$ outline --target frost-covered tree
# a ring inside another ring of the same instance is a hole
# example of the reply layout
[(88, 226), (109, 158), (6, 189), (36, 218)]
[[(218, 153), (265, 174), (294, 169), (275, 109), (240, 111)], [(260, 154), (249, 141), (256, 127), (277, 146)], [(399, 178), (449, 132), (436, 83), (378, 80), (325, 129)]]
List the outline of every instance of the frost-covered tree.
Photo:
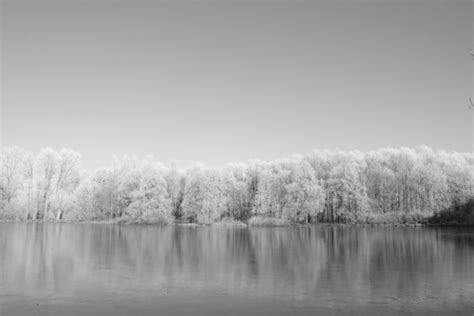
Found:
[(172, 217), (171, 199), (170, 198), (167, 189), (167, 185), (162, 173), (155, 169), (143, 170), (139, 179), (139, 185), (137, 189), (132, 192), (132, 201), (126, 210), (126, 214), (132, 222), (153, 223), (167, 223), (171, 221)]
[(111, 166), (91, 171), (80, 169), (80, 155), (76, 152), (64, 149), (58, 152), (50, 148), (40, 151), (36, 157), (18, 148), (4, 148), (0, 153), (0, 217), (9, 219), (74, 220), (119, 220), (139, 222), (167, 222), (174, 220), (203, 223), (210, 223), (226, 218), (247, 221), (253, 216), (278, 219), (299, 223), (322, 221), (350, 221), (363, 222), (378, 218), (384, 221), (417, 221), (421, 219), (440, 218), (447, 212), (461, 212), (462, 216), (454, 219), (464, 222), (470, 215), (469, 206), (474, 200), (474, 155), (470, 153), (458, 153), (435, 150), (422, 146), (415, 148), (386, 148), (366, 153), (334, 151), (315, 151), (310, 154), (271, 162), (251, 161), (246, 164), (232, 164), (220, 170), (210, 169), (200, 165), (184, 170), (169, 168), (150, 159), (128, 158), (116, 159)]
[(184, 196), (185, 175), (183, 170), (178, 169), (176, 166), (173, 166), (165, 171), (165, 179), (167, 187), (167, 191), (171, 201), (172, 215), (177, 219), (181, 219), (182, 215), (182, 204)]
[(119, 206), (118, 179), (116, 171), (112, 168), (102, 168), (95, 171), (91, 174), (84, 177), (76, 192), (76, 207), (75, 212), (79, 218), (85, 220), (89, 219), (96, 220), (103, 220), (120, 217)]
[(290, 177), (290, 172), (282, 162), (279, 162), (267, 165), (260, 175), (257, 190), (257, 194), (255, 200), (254, 213), (260, 216), (267, 217), (273, 217), (282, 218), (284, 214), (284, 210), (288, 201), (288, 197), (287, 190), (291, 180)]
[(55, 188), (59, 171), (60, 159), (57, 152), (50, 148), (44, 148), (38, 155), (35, 160), (33, 172), (33, 178), (36, 194), (36, 207), (34, 212), (33, 219), (45, 219), (49, 217), (49, 213), (51, 200), (51, 197)]
[(326, 201), (326, 207), (325, 220), (332, 221), (358, 221), (364, 214), (368, 207), (368, 202), (365, 183), (361, 173), (365, 168), (365, 162), (360, 153), (348, 153), (338, 152), (332, 157), (331, 164), (331, 168), (329, 172), (329, 176), (325, 183)]
[(206, 169), (201, 165), (197, 165), (188, 171), (186, 175), (182, 208), (184, 218), (190, 222), (207, 223), (212, 223), (219, 219), (225, 211), (226, 202), (224, 198), (222, 180), (220, 174), (214, 170)]
[(290, 182), (286, 187), (286, 191), (288, 195), (287, 201), (283, 212), (285, 217), (290, 219), (295, 222), (302, 222), (309, 223), (311, 219), (316, 219), (317, 215), (322, 213), (324, 209), (324, 191), (315, 175), (314, 170), (308, 162), (303, 160), (293, 165), (290, 176)]
[(18, 214), (14, 213), (15, 208), (19, 208), (19, 203), (18, 198), (26, 181), (25, 176), (26, 176), (25, 172), (27, 165), (27, 153), (23, 150), (17, 147), (7, 148), (0, 152), (0, 211), (7, 217), (17, 217)]
[(56, 220), (62, 219), (64, 212), (72, 207), (73, 199), (74, 199), (73, 195), (79, 184), (80, 178), (80, 167), (81, 155), (77, 152), (63, 148), (59, 153), (59, 158), (57, 174), (53, 187), (51, 197), (51, 204), (56, 213)]
[(225, 217), (240, 220), (246, 220), (249, 218), (253, 203), (250, 196), (250, 191), (248, 187), (249, 181), (246, 165), (242, 164), (232, 164), (223, 170), (223, 192), (226, 203), (225, 210)]
[(33, 182), (36, 195), (36, 205), (33, 217), (35, 219), (43, 218), (44, 219), (61, 219), (65, 209), (71, 205), (73, 199), (72, 195), (79, 184), (80, 162), (80, 154), (74, 151), (65, 149), (57, 152), (50, 148), (46, 148), (39, 153), (34, 162), (33, 169)]

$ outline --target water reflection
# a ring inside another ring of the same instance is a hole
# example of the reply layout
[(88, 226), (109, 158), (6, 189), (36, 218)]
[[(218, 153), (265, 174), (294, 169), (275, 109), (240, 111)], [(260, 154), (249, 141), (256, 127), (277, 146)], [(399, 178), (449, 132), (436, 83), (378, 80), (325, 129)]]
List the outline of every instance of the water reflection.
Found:
[(170, 227), (63, 224), (1, 223), (0, 228), (0, 312), (19, 314), (37, 309), (43, 314), (75, 314), (71, 311), (100, 310), (114, 314), (141, 314), (161, 310), (195, 314), (212, 306), (237, 311), (253, 307), (245, 313), (278, 311), (290, 314), (330, 310), (354, 313), (373, 311), (394, 313), (423, 311), (466, 312), (474, 310), (474, 231), (467, 229), (321, 227), (268, 228)]

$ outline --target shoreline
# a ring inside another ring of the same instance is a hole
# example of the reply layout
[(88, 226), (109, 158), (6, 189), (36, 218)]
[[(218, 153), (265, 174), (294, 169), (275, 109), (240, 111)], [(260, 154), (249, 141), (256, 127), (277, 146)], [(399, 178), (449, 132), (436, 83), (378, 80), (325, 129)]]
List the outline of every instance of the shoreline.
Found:
[(474, 228), (474, 225), (462, 223), (335, 223), (320, 222), (304, 224), (291, 223), (281, 224), (270, 224), (254, 225), (239, 221), (228, 222), (200, 223), (173, 222), (167, 223), (143, 223), (129, 222), (117, 220), (101, 221), (81, 221), (63, 220), (59, 221), (29, 220), (13, 220), (0, 219), (0, 223), (26, 223), (49, 224), (83, 224), (106, 225), (129, 226), (166, 226), (189, 227), (215, 227), (238, 228), (260, 228), (265, 227), (269, 228), (274, 227), (289, 228), (300, 227), (298, 228), (311, 227), (403, 227), (423, 228), (442, 227), (459, 227)]

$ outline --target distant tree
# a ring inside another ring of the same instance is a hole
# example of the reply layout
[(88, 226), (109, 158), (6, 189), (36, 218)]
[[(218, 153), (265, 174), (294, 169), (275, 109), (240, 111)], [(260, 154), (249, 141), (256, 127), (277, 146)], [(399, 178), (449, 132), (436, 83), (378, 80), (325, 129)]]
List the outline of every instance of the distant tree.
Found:
[(155, 169), (147, 169), (141, 171), (139, 179), (139, 185), (131, 194), (131, 202), (126, 209), (126, 214), (132, 222), (155, 223), (167, 223), (171, 221), (172, 217), (171, 199), (170, 198), (167, 189), (167, 185), (162, 173)]
[(264, 217), (269, 217), (282, 218), (284, 210), (288, 201), (288, 184), (290, 184), (290, 170), (286, 169), (286, 166), (280, 162), (267, 165), (265, 169), (261, 173), (259, 179), (257, 193), (255, 200), (255, 208), (254, 213)]
[(81, 155), (77, 152), (63, 148), (59, 153), (59, 158), (57, 174), (53, 188), (51, 199), (53, 207), (56, 211), (56, 220), (62, 219), (65, 209), (69, 207), (72, 202), (75, 191), (79, 184), (80, 178), (80, 167)]
[[(376, 218), (386, 221), (407, 221), (428, 218), (447, 211), (464, 210), (474, 197), (474, 155), (470, 153), (458, 153), (435, 150), (422, 146), (415, 148), (386, 148), (366, 153), (334, 151), (315, 151), (310, 154), (271, 162), (251, 161), (246, 164), (232, 164), (220, 170), (210, 169), (200, 165), (184, 170), (169, 168), (152, 160), (125, 157), (114, 160), (112, 166), (91, 171), (81, 169), (79, 153), (65, 149), (58, 152), (50, 148), (43, 149), (36, 157), (18, 148), (5, 148), (0, 151), (0, 218), (59, 220), (65, 218), (79, 220), (98, 220), (119, 219), (135, 222), (165, 223), (174, 219), (199, 223), (211, 223), (224, 218), (246, 221), (255, 216), (299, 223), (322, 221), (362, 222)], [(466, 210), (464, 216), (470, 216)]]
[(168, 194), (171, 200), (171, 207), (173, 216), (177, 219), (181, 219), (182, 215), (182, 205), (184, 197), (185, 176), (183, 171), (174, 166), (167, 170), (164, 177), (166, 182)]
[(224, 216), (231, 218), (244, 221), (248, 219), (252, 208), (253, 202), (250, 196), (251, 191), (248, 187), (249, 182), (246, 164), (231, 164), (223, 172), (223, 192), (226, 203)]
[(226, 204), (222, 190), (222, 183), (221, 178), (217, 171), (205, 169), (202, 165), (197, 165), (188, 171), (186, 176), (183, 201), (182, 205), (183, 215), (185, 219), (191, 222), (210, 223), (218, 220), (225, 211), (225, 206)]
[(15, 207), (18, 207), (18, 201), (17, 199), (23, 187), (25, 180), (25, 166), (27, 155), (25, 151), (17, 147), (7, 148), (0, 152), (0, 206), (2, 210), (8, 212), (12, 216), (16, 216), (13, 212)]
[(118, 174), (116, 170), (112, 168), (101, 168), (94, 172), (87, 181), (88, 185), (80, 188), (83, 198), (86, 192), (90, 192), (92, 195), (91, 199), (87, 198), (81, 201), (85, 203), (90, 202), (90, 206), (93, 210), (92, 217), (94, 219), (107, 219), (121, 217), (121, 212), (119, 194), (119, 187)]
[(58, 153), (50, 148), (44, 148), (38, 155), (35, 160), (33, 173), (33, 177), (35, 185), (36, 195), (36, 201), (37, 205), (32, 219), (48, 218), (50, 207), (51, 197), (55, 188), (58, 176), (60, 161)]
[(288, 195), (288, 201), (285, 206), (284, 211), (285, 217), (290, 219), (295, 222), (302, 222), (309, 223), (311, 220), (316, 219), (317, 215), (323, 212), (325, 194), (323, 188), (320, 186), (319, 181), (315, 176), (315, 172), (311, 166), (307, 161), (300, 161), (294, 165), (290, 175), (291, 179), (291, 183), (287, 184), (286, 191)]
[(363, 214), (369, 207), (366, 188), (362, 175), (365, 168), (365, 162), (360, 153), (345, 153), (339, 152), (333, 158), (329, 176), (325, 183), (326, 201), (326, 220), (333, 221), (344, 221), (348, 220), (355, 221), (359, 221)]

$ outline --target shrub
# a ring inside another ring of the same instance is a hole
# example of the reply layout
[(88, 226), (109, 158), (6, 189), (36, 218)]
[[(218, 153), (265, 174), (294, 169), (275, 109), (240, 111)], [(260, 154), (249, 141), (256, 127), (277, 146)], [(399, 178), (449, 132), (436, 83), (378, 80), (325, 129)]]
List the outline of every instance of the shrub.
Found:
[(286, 226), (290, 225), (290, 222), (286, 219), (274, 218), (268, 217), (254, 216), (256, 217), (252, 217), (249, 221), (249, 226)]

